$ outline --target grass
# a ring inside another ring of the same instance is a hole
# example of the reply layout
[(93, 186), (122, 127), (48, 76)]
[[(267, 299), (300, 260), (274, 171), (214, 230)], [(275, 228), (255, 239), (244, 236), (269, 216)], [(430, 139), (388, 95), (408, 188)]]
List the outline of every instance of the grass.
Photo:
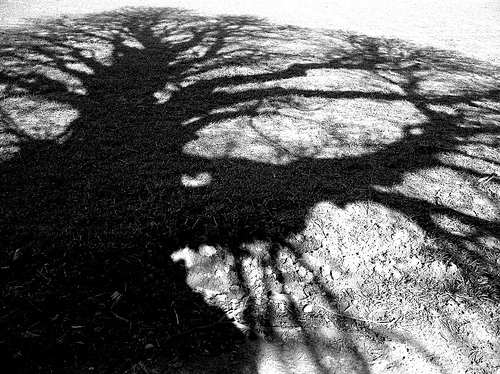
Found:
[(204, 18), (178, 10), (137, 8), (79, 18), (48, 21), (1, 37), (0, 217), (2, 297), (0, 320), (2, 349), (11, 372), (181, 372), (187, 370), (253, 372), (301, 370), (305, 372), (468, 372), (493, 372), (498, 369), (498, 251), (500, 247), (498, 194), (500, 117), (498, 77), (495, 67), (451, 52), (352, 33), (273, 25), (251, 17)]

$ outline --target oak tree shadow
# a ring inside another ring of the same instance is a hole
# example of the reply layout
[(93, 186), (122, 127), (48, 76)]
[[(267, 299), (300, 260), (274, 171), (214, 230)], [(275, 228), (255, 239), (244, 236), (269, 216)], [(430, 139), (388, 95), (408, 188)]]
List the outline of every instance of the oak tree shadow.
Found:
[[(303, 231), (312, 208), (325, 200), (340, 208), (364, 201), (375, 202), (412, 220), (440, 245), (442, 259), (455, 263), (479, 294), (497, 300), (500, 292), (497, 267), (484, 248), (485, 239), (500, 240), (494, 188), (484, 188), (476, 194), (486, 200), (484, 209), (476, 214), (401, 188), (410, 175), (442, 168), (462, 175), (465, 187), (488, 175), (487, 167), (499, 168), (498, 159), (471, 155), (470, 149), (496, 146), (490, 142), (500, 135), (497, 78), (489, 67), (443, 51), (418, 48), (396, 41), (338, 32), (316, 31), (273, 25), (251, 17), (204, 18), (176, 9), (131, 9), (76, 19), (61, 19), (43, 23), (12, 38), (5, 34), (0, 53), (1, 114), (0, 157), (2, 261), (21, 248), (30, 266), (6, 271), (4, 297), (11, 310), (30, 309), (9, 320), (7, 339), (12, 340), (12, 353), (29, 357), (28, 366), (38, 362), (57, 368), (65, 363), (51, 361), (59, 351), (71, 360), (77, 352), (87, 364), (92, 354), (105, 351), (107, 360), (117, 352), (116, 339), (131, 353), (130, 361), (148, 356), (136, 347), (152, 343), (165, 355), (168, 350), (218, 353), (243, 343), (245, 336), (228, 321), (222, 311), (207, 304), (185, 284), (185, 268), (171, 262), (170, 255), (179, 248), (211, 245), (225, 248), (233, 256), (244, 287), (242, 264), (247, 255), (241, 244), (263, 241), (290, 248), (300, 261), (302, 248), (291, 243), (288, 238)], [(468, 228), (467, 238), (439, 222), (438, 214)], [(326, 295), (333, 309), (339, 310), (340, 300), (318, 279), (313, 282)], [(479, 168), (450, 163), (442, 153), (469, 157)], [(369, 373), (369, 367), (351, 340), (353, 355), (359, 360), (359, 373)], [(99, 362), (107, 370), (131, 363)], [(270, 251), (269, 264), (280, 277), (276, 258)], [(382, 116), (382, 112), (392, 110), (412, 118)], [(247, 305), (249, 317), (255, 307), (251, 300)], [(27, 352), (44, 345), (37, 355)], [(346, 324), (350, 318), (340, 315), (339, 321)], [(384, 140), (385, 130), (396, 133)], [(87, 345), (83, 352), (76, 349), (77, 344)], [(20, 290), (14, 290), (16, 282), (24, 284)]]

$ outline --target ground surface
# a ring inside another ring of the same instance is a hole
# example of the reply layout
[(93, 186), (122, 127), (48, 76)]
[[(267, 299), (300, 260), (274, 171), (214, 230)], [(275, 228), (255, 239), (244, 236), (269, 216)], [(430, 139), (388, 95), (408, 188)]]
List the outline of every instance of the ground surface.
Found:
[[(287, 26), (248, 16), (208, 17), (174, 9), (131, 8), (79, 18), (51, 20), (2, 32), (0, 56), (0, 215), (2, 302), (0, 317), (2, 360), (12, 372), (209, 373), (494, 373), (500, 370), (499, 324), (500, 175), (500, 79), (495, 61), (412, 42), (351, 31)], [(415, 39), (444, 23), (434, 22), (412, 34)], [(487, 42), (492, 26), (481, 34)]]
[(248, 1), (236, 0), (230, 1), (216, 0), (109, 0), (105, 2), (94, 0), (45, 0), (41, 1), (23, 0), (3, 0), (0, 24), (17, 25), (24, 17), (49, 17), (62, 14), (79, 14), (106, 11), (125, 6), (168, 6), (195, 10), (201, 14), (212, 15), (224, 14), (231, 15), (248, 15), (266, 18), (274, 22), (308, 27), (352, 31), (373, 36), (399, 38), (449, 50), (456, 50), (465, 55), (500, 64), (500, 42), (497, 36), (500, 32), (500, 4), (495, 0), (478, 0), (471, 2), (456, 0), (424, 0), (420, 1), (408, 0), (397, 1), (389, 0), (379, 0), (375, 2), (366, 0), (338, 1), (309, 0), (306, 5), (303, 1), (276, 0), (272, 2), (261, 0)]

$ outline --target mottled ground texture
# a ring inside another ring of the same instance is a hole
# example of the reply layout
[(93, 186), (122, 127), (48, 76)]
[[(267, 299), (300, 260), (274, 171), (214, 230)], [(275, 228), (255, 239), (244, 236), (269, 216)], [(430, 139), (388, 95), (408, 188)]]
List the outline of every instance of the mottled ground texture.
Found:
[[(334, 5), (315, 3), (310, 8), (233, 5), (222, 15), (204, 5), (199, 11), (152, 7), (95, 10), (93, 14), (19, 22), (19, 13), (26, 2), (9, 3), (18, 6), (0, 35), (0, 348), (2, 364), (8, 373), (283, 373), (500, 373), (499, 321), (500, 281), (500, 79), (495, 34), (497, 8), (485, 0), (459, 8), (454, 1), (435, 1), (433, 10), (407, 2), (338, 6), (339, 16), (327, 16)], [(360, 23), (342, 24), (351, 13)], [(258, 18), (264, 11), (271, 19)], [(316, 15), (316, 25), (307, 24)]]

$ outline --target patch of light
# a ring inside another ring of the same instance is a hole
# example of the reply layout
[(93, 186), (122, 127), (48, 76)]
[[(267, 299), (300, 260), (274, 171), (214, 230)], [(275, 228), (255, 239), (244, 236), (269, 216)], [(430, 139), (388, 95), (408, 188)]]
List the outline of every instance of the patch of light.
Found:
[[(231, 253), (219, 247), (214, 247), (207, 245), (201, 245), (196, 251), (186, 246), (185, 248), (175, 251), (171, 256), (172, 261), (176, 263), (183, 262), (186, 269), (186, 283), (193, 291), (201, 294), (207, 303), (213, 304), (216, 300), (218, 295), (228, 294), (232, 285), (231, 269), (236, 261)], [(242, 297), (242, 290), (238, 290)]]
[[(408, 198), (418, 199), (429, 204), (437, 204), (455, 211), (466, 216), (470, 216), (488, 222), (498, 222), (500, 215), (500, 210), (495, 201), (492, 200), (480, 190), (478, 190), (474, 182), (467, 178), (459, 170), (464, 167), (459, 164), (457, 170), (443, 166), (421, 170), (417, 173), (409, 173), (405, 175), (401, 184), (401, 189)], [(455, 231), (465, 230), (461, 228)]]
[(23, 96), (4, 99), (0, 104), (0, 109), (5, 115), (3, 121), (7, 127), (11, 130), (10, 134), (2, 133), (3, 128), (0, 128), (0, 158), (4, 160), (12, 156), (15, 152), (19, 151), (18, 142), (19, 140), (15, 133), (35, 139), (52, 139), (59, 142), (64, 142), (68, 135), (68, 126), (79, 117), (78, 111), (69, 105), (33, 96)]
[(157, 101), (156, 105), (157, 104), (163, 104), (169, 101), (175, 92), (179, 91), (181, 89), (175, 84), (171, 83), (167, 83), (161, 91), (158, 91), (152, 94)]
[(432, 213), (431, 216), (432, 221), (434, 222), (436, 226), (451, 234), (451, 235), (458, 236), (464, 238), (475, 234), (475, 228), (468, 225), (453, 217), (443, 214)]
[(172, 261), (176, 263), (182, 261), (183, 261), (184, 265), (187, 269), (189, 269), (194, 265), (196, 256), (196, 252), (189, 248), (190, 247), (185, 247), (185, 248), (175, 251), (171, 256)]
[(418, 133), (421, 126), (427, 119), (414, 106), (405, 101), (375, 101), (367, 99), (318, 100), (314, 99), (308, 101), (302, 98), (296, 105), (277, 107), (271, 102), (261, 103), (254, 117), (236, 115), (245, 108), (231, 107), (209, 113), (213, 116), (234, 118), (211, 123), (197, 132), (197, 139), (184, 145), (184, 152), (191, 155), (209, 158), (233, 158), (277, 165), (284, 165), (303, 158), (334, 158), (358, 156), (376, 152), (390, 144), (400, 141), (405, 137), (408, 130)]
[(84, 96), (87, 95), (88, 92), (86, 88), (84, 87), (77, 87), (75, 88), (69, 88), (69, 92), (80, 96)]
[(187, 42), (191, 40), (193, 36), (193, 34), (192, 33), (183, 31), (183, 33), (171, 34), (161, 39), (161, 42), (167, 44), (178, 44)]
[(186, 154), (194, 155), (209, 158), (222, 158), (227, 157), (241, 159), (247, 159), (256, 162), (263, 162), (273, 164), (286, 164), (293, 161), (293, 155), (271, 143), (253, 130), (251, 127), (241, 126), (239, 119), (227, 122), (215, 123), (198, 132), (199, 138), (186, 144), (183, 149)]
[(184, 187), (189, 187), (193, 188), (206, 186), (210, 184), (212, 180), (212, 178), (210, 174), (205, 172), (202, 172), (193, 177), (193, 176), (186, 175), (184, 174), (181, 178), (181, 182)]
[(183, 126), (185, 126), (196, 122), (200, 120), (203, 117), (197, 117), (199, 116), (195, 117), (194, 117), (187, 120), (182, 123)]
[(180, 53), (177, 58), (181, 60), (183, 59), (200, 58), (204, 56), (205, 56), (209, 49), (209, 46), (198, 45), (185, 51)]
[(430, 104), (426, 107), (430, 110), (436, 113), (438, 113), (450, 116), (456, 116), (458, 113), (456, 109), (452, 107), (446, 105), (438, 104)]
[(318, 203), (309, 210), (304, 231), (300, 234), (306, 237), (311, 237), (322, 243), (323, 247), (330, 248), (329, 252), (332, 258), (342, 259), (343, 266), (354, 275), (359, 268), (374, 262), (379, 255), (390, 254), (395, 257), (407, 255), (413, 246), (421, 245), (425, 236), (421, 228), (401, 213), (388, 208), (382, 204), (370, 202), (355, 202), (342, 207), (328, 201)]
[(145, 48), (142, 43), (141, 44), (138, 40), (131, 38), (123, 41), (123, 45), (124, 45), (130, 48), (141, 49), (145, 49)]
[(115, 61), (113, 55), (114, 49), (112, 45), (99, 44), (95, 43), (83, 43), (74, 46), (82, 49), (81, 53), (82, 57), (93, 60), (101, 64), (101, 65), (109, 67), (112, 66)]
[(67, 68), (75, 71), (84, 73), (88, 75), (92, 75), (95, 74), (94, 70), (82, 63), (66, 63), (66, 65), (65, 65)]
[(47, 66), (41, 66), (37, 68), (38, 72), (37, 73), (41, 74), (54, 81), (59, 82), (65, 86), (69, 92), (83, 92), (84, 94), (87, 92), (85, 87), (80, 79), (72, 75), (62, 71), (58, 69)]
[(419, 127), (414, 127), (409, 129), (409, 133), (412, 135), (419, 136), (419, 135), (423, 135), (423, 129)]

